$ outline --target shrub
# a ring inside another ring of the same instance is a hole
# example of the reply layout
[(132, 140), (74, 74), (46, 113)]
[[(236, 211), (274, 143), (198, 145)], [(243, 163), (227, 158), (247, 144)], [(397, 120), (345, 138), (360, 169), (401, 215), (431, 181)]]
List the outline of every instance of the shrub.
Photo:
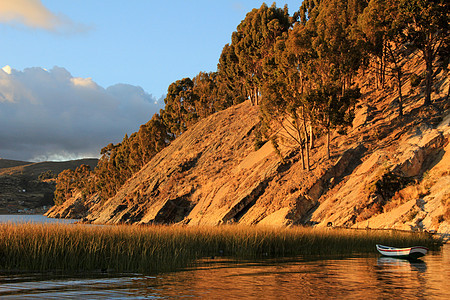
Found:
[(50, 179), (52, 179), (56, 178), (56, 177), (55, 173), (51, 170), (49, 170), (44, 172), (43, 172), (38, 176), (38, 180), (42, 181)]
[(412, 87), (416, 87), (419, 86), (423, 79), (423, 75), (418, 75), (414, 73), (412, 74), (411, 74), (410, 78), (410, 82)]

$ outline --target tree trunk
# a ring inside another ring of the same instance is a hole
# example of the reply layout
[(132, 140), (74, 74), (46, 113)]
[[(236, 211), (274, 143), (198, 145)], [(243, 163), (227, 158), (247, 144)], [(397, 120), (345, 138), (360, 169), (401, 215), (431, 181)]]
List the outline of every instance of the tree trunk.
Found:
[(304, 149), (303, 145), (300, 145), (300, 152), (302, 164), (302, 169), (304, 170), (306, 169), (305, 166)]
[(432, 51), (427, 49), (423, 52), (425, 61), (426, 63), (426, 67), (425, 88), (425, 98), (424, 105), (426, 106), (431, 105), (431, 95), (432, 85), (433, 65), (431, 52)]
[(329, 160), (331, 156), (330, 153), (330, 130), (331, 129), (327, 128), (327, 141), (326, 145), (327, 149), (327, 157)]
[[(303, 73), (299, 67), (300, 70), (299, 73), (300, 77), (299, 75), (300, 79), (300, 94), (302, 95), (304, 91), (304, 86), (303, 88), (304, 82), (303, 77)], [(301, 64), (298, 59), (297, 64), (298, 66), (302, 65)]]
[(399, 102), (399, 116), (402, 117), (403, 115), (403, 103), (402, 86), (402, 74), (401, 67), (397, 67), (397, 82), (398, 86)]
[(247, 95), (250, 99), (252, 107), (256, 105), (256, 101), (254, 88), (251, 88), (247, 90)]
[(310, 145), (309, 143), (310, 149), (310, 150), (314, 148), (314, 142), (313, 127), (311, 121), (309, 125), (309, 129), (310, 133), (309, 131), (310, 139), (309, 137)]
[(250, 95), (251, 105), (254, 106), (255, 106), (255, 101), (253, 89), (250, 91)]
[(304, 138), (305, 142), (306, 158), (306, 170), (309, 171), (310, 171), (309, 151), (308, 141), (308, 137), (306, 121), (304, 109), (302, 109), (303, 127), (305, 139)]
[(450, 83), (448, 87), (448, 92), (446, 97), (446, 101), (448, 102), (450, 94)]
[[(378, 58), (376, 56), (375, 61), (375, 75), (376, 89), (378, 90), (380, 87), (381, 77), (381, 59), (379, 64), (378, 62)], [(379, 67), (380, 65), (380, 68), (377, 67)]]
[(382, 59), (381, 74), (381, 87), (384, 88), (385, 82), (386, 64), (386, 57), (387, 47), (385, 41), (383, 44), (382, 54), (381, 61)]

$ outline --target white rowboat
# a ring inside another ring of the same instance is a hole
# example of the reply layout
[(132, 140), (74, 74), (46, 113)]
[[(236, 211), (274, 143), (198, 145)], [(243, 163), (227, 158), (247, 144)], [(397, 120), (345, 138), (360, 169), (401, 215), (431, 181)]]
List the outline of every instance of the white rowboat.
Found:
[(398, 248), (380, 245), (377, 244), (376, 247), (379, 253), (380, 253), (385, 256), (398, 258), (415, 259), (416, 259), (423, 256), (427, 253), (428, 249), (428, 248), (422, 246), (418, 246), (403, 248)]

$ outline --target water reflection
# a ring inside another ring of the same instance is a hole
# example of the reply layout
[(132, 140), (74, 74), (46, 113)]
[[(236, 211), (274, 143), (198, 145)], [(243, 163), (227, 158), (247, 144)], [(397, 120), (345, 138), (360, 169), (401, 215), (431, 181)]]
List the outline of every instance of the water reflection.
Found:
[(379, 257), (377, 261), (377, 266), (386, 271), (407, 271), (405, 272), (412, 271), (425, 272), (427, 269), (426, 263), (422, 259), (410, 260), (403, 259), (388, 257)]
[(450, 299), (450, 290), (447, 285), (450, 278), (450, 245), (446, 245), (444, 251), (428, 255), (421, 261), (411, 261), (380, 257), (375, 254), (368, 257), (336, 258), (320, 259), (300, 258), (288, 260), (273, 260), (242, 262), (236, 262), (224, 260), (209, 260), (200, 262), (196, 268), (153, 276), (145, 276), (137, 274), (95, 274), (67, 277), (51, 275), (27, 274), (8, 275), (0, 273), (0, 298), (11, 299), (22, 299), (28, 297), (36, 297), (48, 299), (76, 298), (115, 299), (119, 298), (148, 299), (183, 299), (187, 298), (220, 299), (326, 299), (334, 298), (344, 299), (389, 299), (394, 297), (416, 299), (430, 298), (435, 299)]
[(0, 276), (0, 298), (5, 299), (18, 299), (31, 298), (54, 299), (77, 299), (83, 297), (87, 299), (120, 299), (134, 296), (130, 291), (135, 285), (135, 277), (89, 278), (69, 278), (49, 279), (37, 274), (29, 274), (24, 277), (20, 276), (12, 276), (6, 279)]

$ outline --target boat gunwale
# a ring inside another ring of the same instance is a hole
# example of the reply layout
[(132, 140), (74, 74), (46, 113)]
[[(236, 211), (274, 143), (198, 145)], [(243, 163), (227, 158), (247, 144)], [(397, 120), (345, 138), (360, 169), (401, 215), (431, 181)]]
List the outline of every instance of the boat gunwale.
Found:
[(383, 255), (388, 257), (397, 258), (416, 259), (423, 256), (428, 252), (428, 248), (426, 247), (420, 246), (416, 246), (404, 248), (398, 248), (386, 246), (381, 245), (377, 244), (376, 247), (379, 253)]
[(379, 251), (394, 252), (398, 252), (409, 251), (417, 249), (419, 249), (427, 251), (430, 250), (426, 247), (422, 246), (415, 246), (403, 248), (400, 248), (385, 246), (377, 244), (376, 246)]

